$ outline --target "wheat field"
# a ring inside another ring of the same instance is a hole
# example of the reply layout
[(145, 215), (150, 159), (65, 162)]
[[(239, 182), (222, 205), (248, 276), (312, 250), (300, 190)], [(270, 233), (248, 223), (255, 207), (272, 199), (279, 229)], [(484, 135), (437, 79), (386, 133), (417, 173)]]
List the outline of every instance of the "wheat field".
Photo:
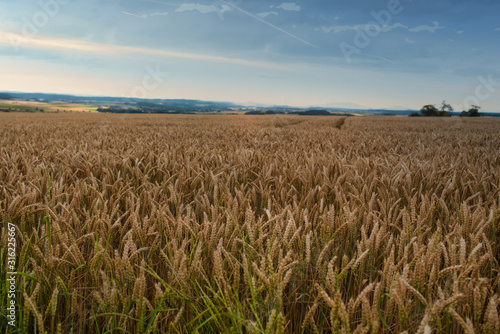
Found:
[[(1, 333), (500, 333), (500, 119), (439, 119), (387, 117), (224, 116), (183, 115), (0, 114), (1, 299)], [(8, 222), (15, 224), (17, 243), (17, 326), (7, 326), (6, 248)]]

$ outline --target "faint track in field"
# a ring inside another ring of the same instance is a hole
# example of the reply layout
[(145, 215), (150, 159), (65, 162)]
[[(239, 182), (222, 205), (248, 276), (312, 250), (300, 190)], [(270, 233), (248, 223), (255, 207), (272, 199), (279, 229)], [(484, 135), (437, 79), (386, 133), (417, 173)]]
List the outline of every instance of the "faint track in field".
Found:
[(342, 126), (345, 124), (345, 120), (348, 118), (346, 117), (343, 118), (337, 121), (334, 125), (334, 127), (340, 130), (341, 130)]

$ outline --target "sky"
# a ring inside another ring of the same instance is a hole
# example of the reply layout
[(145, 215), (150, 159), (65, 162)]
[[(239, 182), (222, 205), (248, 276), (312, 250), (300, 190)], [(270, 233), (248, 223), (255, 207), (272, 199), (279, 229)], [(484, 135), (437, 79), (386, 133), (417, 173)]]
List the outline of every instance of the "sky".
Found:
[(425, 104), (440, 104), (444, 99), (460, 111), (475, 103), (487, 111), (500, 111), (500, 0), (314, 0), (286, 2), (282, 0), (199, 0), (194, 2), (173, 0), (0, 0), (0, 91), (12, 91), (148, 98), (179, 98), (275, 105), (420, 109)]

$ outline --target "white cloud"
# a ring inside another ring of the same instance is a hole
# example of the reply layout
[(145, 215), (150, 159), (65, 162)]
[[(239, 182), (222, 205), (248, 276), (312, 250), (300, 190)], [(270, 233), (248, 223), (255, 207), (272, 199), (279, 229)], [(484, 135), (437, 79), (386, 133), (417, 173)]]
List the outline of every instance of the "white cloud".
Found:
[[(193, 11), (197, 11), (203, 14), (205, 14), (218, 11), (218, 9), (213, 5), (205, 5), (197, 3), (184, 3), (178, 7), (175, 11), (178, 12)], [(230, 10), (230, 7), (226, 5), (222, 5), (221, 8), (223, 9), (219, 12), (223, 13)]]
[(407, 27), (401, 24), (397, 23), (391, 26), (385, 25), (383, 26), (367, 24), (349, 25), (336, 26), (326, 27), (322, 27), (323, 32), (328, 33), (330, 32), (337, 33), (345, 31), (372, 30), (373, 30), (381, 32), (387, 32), (392, 30), (396, 28), (406, 28), (407, 30)]
[(300, 11), (301, 7), (299, 6), (295, 3), (282, 3), (281, 5), (276, 7), (276, 8), (280, 8), (287, 11)]
[(500, 31), (500, 27), (498, 28), (496, 28), (495, 31)]
[(326, 33), (331, 33), (329, 32), (338, 33), (343, 31), (356, 30), (361, 30), (365, 28), (367, 26), (365, 25), (357, 25), (349, 26), (345, 25), (343, 26), (336, 26), (326, 27), (322, 27), (322, 31)]
[(264, 18), (270, 15), (278, 15), (278, 13), (276, 12), (263, 12), (258, 14), (256, 14), (260, 17)]
[(409, 27), (399, 23), (396, 23), (392, 25), (385, 25), (381, 26), (377, 24), (366, 24), (350, 25), (336, 26), (326, 27), (322, 27), (323, 32), (328, 33), (332, 32), (337, 33), (345, 31), (351, 31), (366, 30), (382, 32), (388, 32), (394, 29), (398, 28), (402, 28), (414, 33), (423, 31), (427, 31), (433, 33), (439, 29), (443, 29), (443, 26), (439, 26), (439, 22), (434, 22), (434, 26), (425, 25), (421, 25), (413, 28), (409, 28)]
[(339, 18), (341, 17), (337, 16), (333, 19), (336, 20), (341, 19)]
[(444, 26), (440, 26), (439, 24), (440, 23), (435, 21), (434, 23), (433, 21), (434, 26), (425, 25), (421, 25), (414, 28), (408, 29), (409, 31), (414, 32), (427, 31), (433, 33), (437, 30), (439, 29), (443, 29), (445, 28)]
[(168, 12), (157, 12), (153, 13), (149, 15), (150, 17), (157, 16), (167, 16), (168, 14)]
[(459, 30), (455, 33), (459, 34), (463, 34), (465, 32), (463, 30)]
[(157, 12), (147, 15), (149, 14), (145, 14), (139, 15), (123, 11), (122, 12), (122, 13), (128, 15), (133, 16), (139, 18), (146, 19), (150, 17), (159, 16), (167, 16), (168, 14), (168, 12)]
[(406, 36), (405, 41), (409, 44), (414, 44), (415, 42), (415, 41), (410, 39), (407, 37)]

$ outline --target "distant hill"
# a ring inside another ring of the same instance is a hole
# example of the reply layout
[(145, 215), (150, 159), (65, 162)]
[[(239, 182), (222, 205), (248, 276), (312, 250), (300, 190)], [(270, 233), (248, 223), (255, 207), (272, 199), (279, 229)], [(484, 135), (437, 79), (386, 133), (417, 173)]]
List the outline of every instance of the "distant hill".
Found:
[(366, 110), (370, 109), (368, 107), (353, 103), (349, 102), (332, 102), (334, 103), (323, 104), (325, 105), (320, 105), (319, 108), (334, 109), (345, 109), (362, 110)]
[(0, 100), (11, 100), (15, 98), (10, 94), (6, 93), (5, 93), (0, 93)]
[[(121, 97), (110, 97), (82, 96), (58, 94), (30, 93), (0, 93), (13, 99), (30, 100), (41, 102), (63, 102), (79, 104), (87, 104), (116, 106), (107, 112), (131, 112), (132, 109), (138, 112), (152, 113), (159, 112), (212, 112), (237, 107), (234, 103), (225, 102), (179, 99), (145, 99)], [(118, 105), (122, 105), (122, 108), (116, 107)], [(104, 111), (103, 107), (100, 111)]]
[[(355, 115), (392, 116), (406, 116), (419, 111), (400, 107), (385, 109), (371, 109), (351, 102), (337, 102), (315, 107), (304, 108), (284, 105), (272, 105), (256, 104), (251, 105), (228, 102), (181, 99), (144, 99), (124, 97), (90, 96), (85, 96), (58, 94), (11, 92), (0, 92), (0, 100), (14, 100), (35, 101), (44, 103), (59, 102), (78, 104), (87, 104), (94, 105), (100, 112), (121, 113), (215, 113), (228, 110), (243, 111), (249, 114), (282, 114), (351, 116)], [(500, 112), (482, 112), (481, 116), (500, 117)], [(452, 112), (452, 116), (459, 116), (460, 112)]]

